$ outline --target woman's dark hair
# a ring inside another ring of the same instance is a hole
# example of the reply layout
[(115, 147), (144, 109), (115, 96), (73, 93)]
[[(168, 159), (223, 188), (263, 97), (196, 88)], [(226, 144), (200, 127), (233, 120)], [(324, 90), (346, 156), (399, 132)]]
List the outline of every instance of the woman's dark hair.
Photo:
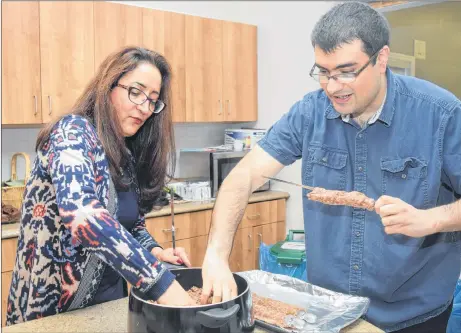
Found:
[[(140, 190), (140, 212), (145, 213), (151, 210), (154, 203), (160, 195), (165, 184), (174, 173), (175, 159), (175, 152), (170, 97), (171, 69), (166, 59), (159, 53), (140, 47), (126, 47), (108, 56), (100, 66), (97, 73), (68, 113), (87, 118), (93, 123), (108, 159), (112, 178), (117, 188), (124, 188), (128, 187), (122, 180), (121, 168), (125, 167), (130, 158), (128, 152), (124, 147), (129, 148), (136, 162), (136, 175)], [(160, 113), (151, 115), (133, 137), (125, 138), (115, 115), (116, 111), (110, 99), (111, 92), (122, 76), (134, 70), (142, 63), (148, 63), (160, 70), (162, 81), (159, 99), (165, 102), (165, 107)], [(36, 144), (36, 150), (40, 150), (49, 137), (52, 129), (60, 118), (45, 127), (39, 134)]]

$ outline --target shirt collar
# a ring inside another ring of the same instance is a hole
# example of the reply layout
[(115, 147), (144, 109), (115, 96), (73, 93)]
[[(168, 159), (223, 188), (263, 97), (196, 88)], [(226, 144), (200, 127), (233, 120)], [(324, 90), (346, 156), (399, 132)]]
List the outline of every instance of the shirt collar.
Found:
[[(387, 89), (385, 97), (383, 104), (373, 117), (369, 120), (369, 124), (375, 123), (378, 119), (384, 123), (389, 127), (391, 125), (394, 114), (394, 108), (396, 85), (394, 74), (393, 74), (388, 67), (386, 71), (387, 83)], [(344, 117), (347, 117), (347, 123), (349, 120), (350, 116), (343, 116), (334, 109), (333, 105), (330, 101), (329, 104), (325, 112), (327, 119), (333, 119), (341, 117), (345, 121)]]

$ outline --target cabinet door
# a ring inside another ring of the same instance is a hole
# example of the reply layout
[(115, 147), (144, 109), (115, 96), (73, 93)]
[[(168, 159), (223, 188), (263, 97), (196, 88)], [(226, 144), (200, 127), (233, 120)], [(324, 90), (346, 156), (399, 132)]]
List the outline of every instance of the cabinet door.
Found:
[(185, 67), (185, 15), (183, 14), (143, 8), (143, 46), (158, 52), (165, 56), (171, 67), (172, 71), (172, 76), (170, 102), (172, 110), (172, 116), (173, 122), (184, 122), (186, 119), (186, 100)]
[(1, 326), (4, 327), (6, 323), (7, 302), (12, 276), (12, 271), (8, 272), (6, 272), (2, 273), (1, 300), (1, 306), (2, 304), (1, 311)]
[(234, 240), (231, 254), (229, 260), (230, 268), (232, 272), (246, 271), (254, 269), (254, 261), (253, 238), (253, 228), (245, 228), (237, 230)]
[(46, 123), (63, 114), (68, 113), (94, 75), (94, 39), (93, 16), (93, 2), (75, 1), (42, 1), (40, 5), (40, 39), (42, 98), (43, 122)]
[(40, 62), (39, 39), (39, 2), (32, 2), (6, 1), (1, 3), (2, 11), (2, 124), (42, 124), (40, 83)]
[(254, 237), (253, 236), (254, 244), (253, 242), (254, 254), (254, 269), (259, 269), (259, 253), (260, 243), (263, 242), (267, 245), (272, 245), (286, 238), (286, 225), (284, 220), (280, 222), (267, 224), (252, 228)]
[(185, 23), (186, 29), (185, 34), (186, 48), (185, 46), (186, 62), (186, 122), (206, 122), (225, 121), (224, 108), (222, 96), (222, 21), (187, 15)]
[[(185, 250), (190, 260), (192, 267), (200, 267), (202, 266), (207, 246), (207, 236), (197, 236), (199, 237), (194, 237), (177, 241), (176, 244), (177, 247), (183, 247)], [(159, 243), (164, 249), (172, 247), (172, 242)]]
[(3, 239), (1, 242), (1, 249), (2, 255), (1, 253), (2, 263), (2, 272), (12, 271), (14, 267), (15, 262), (18, 243), (18, 238), (16, 237), (14, 238)]
[(225, 117), (227, 121), (256, 121), (258, 116), (257, 105), (257, 30), (256, 26), (245, 24), (229, 22), (223, 22), (223, 97), (225, 104)]
[(142, 41), (143, 24), (142, 21), (142, 8), (129, 5), (125, 5), (101, 1), (94, 1), (94, 8), (95, 44), (95, 68), (97, 69), (105, 58), (110, 54), (125, 46), (142, 46)]

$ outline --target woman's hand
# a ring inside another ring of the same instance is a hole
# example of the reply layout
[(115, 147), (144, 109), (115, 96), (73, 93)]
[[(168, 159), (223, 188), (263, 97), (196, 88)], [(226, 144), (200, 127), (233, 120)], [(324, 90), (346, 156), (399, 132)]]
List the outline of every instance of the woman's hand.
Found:
[(189, 259), (184, 248), (180, 247), (163, 249), (159, 247), (154, 247), (151, 252), (158, 260), (178, 265), (184, 264), (188, 267), (192, 267)]
[(167, 289), (163, 295), (158, 298), (157, 303), (165, 305), (180, 306), (193, 306), (197, 304), (194, 301), (186, 291), (182, 287), (179, 283), (175, 280)]

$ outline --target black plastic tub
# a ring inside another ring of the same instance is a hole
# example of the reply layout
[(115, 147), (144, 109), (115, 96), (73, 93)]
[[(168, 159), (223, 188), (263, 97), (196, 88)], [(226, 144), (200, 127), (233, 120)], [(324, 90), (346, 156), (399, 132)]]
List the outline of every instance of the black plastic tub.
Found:
[[(149, 303), (144, 294), (135, 288), (131, 289), (129, 299), (128, 332), (157, 333), (229, 333), (252, 332), (255, 324), (252, 307), (251, 293), (247, 281), (237, 274), (233, 274), (237, 284), (238, 296), (230, 301), (206, 305), (200, 305), (193, 307), (167, 306)], [(186, 291), (194, 286), (202, 287), (202, 272), (200, 268), (182, 268), (169, 270), (176, 275), (177, 280)]]

